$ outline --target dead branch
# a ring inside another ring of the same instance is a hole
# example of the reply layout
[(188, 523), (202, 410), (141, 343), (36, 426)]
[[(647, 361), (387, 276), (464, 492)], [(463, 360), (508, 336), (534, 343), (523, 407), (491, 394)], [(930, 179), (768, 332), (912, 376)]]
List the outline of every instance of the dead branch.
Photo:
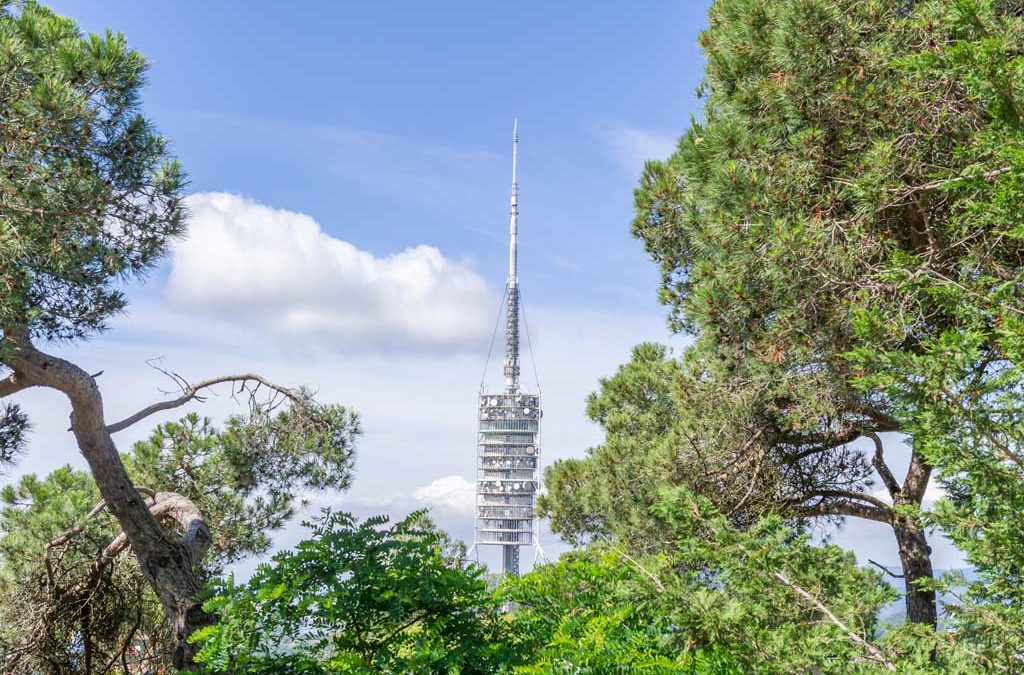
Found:
[[(752, 495), (757, 485), (766, 462), (765, 459), (765, 454), (763, 451), (759, 453), (755, 469), (745, 493), (736, 505), (730, 511), (728, 515), (731, 516), (739, 512), (747, 502)], [(762, 430), (759, 429), (753, 438), (748, 441), (748, 445), (754, 441), (756, 437), (760, 435)]]
[[(200, 511), (191, 500), (177, 493), (157, 492), (145, 487), (135, 488), (150, 497), (149, 511), (156, 520), (162, 522), (170, 520), (176, 523), (185, 533), (182, 540), (194, 561), (199, 563), (210, 546), (211, 538)], [(129, 542), (126, 534), (122, 531), (102, 550), (90, 566), (88, 577), (76, 586), (78, 591), (86, 591), (92, 587), (102, 570), (121, 553), (127, 549)], [(51, 551), (65, 545), (84, 531), (84, 524), (69, 530), (52, 541), (47, 547)], [(94, 517), (106, 509), (106, 502), (99, 502), (87, 516), (86, 520)], [(48, 553), (47, 560), (49, 566), (50, 558)]]
[[(211, 537), (201, 513), (192, 501), (178, 493), (158, 492), (153, 496), (150, 511), (154, 518), (162, 522), (170, 520), (178, 524), (184, 532), (181, 542), (186, 546), (194, 562), (198, 563), (206, 553), (211, 542)], [(94, 563), (94, 567), (102, 568), (128, 547), (128, 537), (122, 532), (103, 550)]]
[(857, 517), (884, 523), (891, 523), (893, 513), (891, 508), (882, 509), (878, 507), (847, 501), (822, 501), (808, 506), (797, 505), (798, 514), (806, 517), (821, 516), (846, 516)]
[[(898, 194), (902, 197), (907, 197), (920, 192), (934, 190), (954, 183), (973, 179), (976, 176), (956, 176), (956, 177), (938, 180), (919, 185), (893, 189), (892, 191)], [(998, 177), (1011, 171), (1014, 167), (1006, 166), (1001, 168), (989, 171), (979, 176), (982, 180), (990, 181)]]
[[(84, 524), (71, 528), (50, 542), (47, 546), (48, 549), (52, 549), (62, 545), (81, 534), (84, 530), (86, 524)], [(93, 508), (83, 520), (87, 522), (107, 509), (107, 504), (106, 500), (100, 500)], [(147, 495), (155, 500), (157, 493), (150, 488), (142, 486), (134, 486), (139, 493)]]
[(201, 400), (201, 392), (219, 384), (230, 383), (238, 386), (238, 390), (232, 389), (232, 395), (246, 391), (255, 397), (255, 391), (247, 388), (250, 382), (265, 386), (276, 393), (269, 403), (272, 407), (277, 407), (284, 400), (298, 400), (298, 393), (294, 390), (278, 385), (257, 374), (248, 373), (246, 374), (221, 376), (208, 379), (192, 385), (187, 383), (177, 375), (173, 376), (183, 384), (180, 396), (174, 399), (155, 403), (118, 422), (106, 426), (107, 432), (111, 434), (119, 432), (156, 413), (176, 408), (196, 399)]
[(895, 671), (896, 667), (873, 645), (867, 641), (841, 621), (830, 609), (809, 592), (790, 580), (783, 572), (774, 572), (773, 576), (798, 595), (810, 603), (832, 623), (845, 633), (851, 640), (865, 649), (871, 657), (882, 665), (886, 670)]
[(904, 579), (906, 575), (904, 574), (898, 574), (891, 571), (885, 566), (871, 559), (868, 559), (868, 563), (878, 568), (884, 572), (888, 575), (894, 578), (900, 579)]
[(630, 563), (651, 580), (659, 591), (663, 593), (667, 591), (661, 581), (651, 572), (636, 560), (620, 549), (612, 544), (606, 538), (606, 541), (613, 552), (615, 552)]
[(841, 490), (819, 490), (814, 492), (814, 496), (819, 496), (823, 498), (840, 498), (844, 499), (864, 502), (881, 509), (888, 510), (891, 508), (889, 504), (871, 495), (865, 493)]

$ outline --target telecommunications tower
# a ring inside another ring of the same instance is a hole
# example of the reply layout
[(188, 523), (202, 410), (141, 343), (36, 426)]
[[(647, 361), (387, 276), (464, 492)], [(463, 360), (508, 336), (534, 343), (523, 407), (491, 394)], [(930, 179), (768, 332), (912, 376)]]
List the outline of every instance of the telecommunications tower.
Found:
[(474, 547), (495, 545), (502, 547), (502, 573), (519, 575), (520, 548), (532, 545), (539, 554), (535, 505), (539, 482), (540, 428), (540, 393), (529, 393), (520, 387), (520, 324), (521, 302), (517, 265), (518, 188), (517, 175), (518, 123), (514, 123), (510, 215), (509, 269), (502, 311), (505, 321), (504, 389), (487, 392), (483, 381), (480, 388), (478, 415), (477, 498)]

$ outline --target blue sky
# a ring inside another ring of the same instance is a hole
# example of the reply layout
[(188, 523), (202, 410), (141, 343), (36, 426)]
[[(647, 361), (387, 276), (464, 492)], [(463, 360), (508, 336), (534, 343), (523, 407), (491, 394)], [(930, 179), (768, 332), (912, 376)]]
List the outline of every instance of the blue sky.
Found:
[[(349, 404), (362, 414), (364, 427), (354, 488), (346, 495), (310, 494), (311, 509), (327, 504), (363, 514), (431, 507), (439, 523), (457, 536), (471, 539), (477, 389), (504, 280), (512, 117), (520, 118), (520, 273), (544, 396), (544, 461), (581, 455), (602, 436), (584, 416), (585, 397), (645, 339), (685, 345), (665, 329), (665, 310), (656, 303), (657, 270), (631, 235), (632, 192), (645, 158), (666, 157), (698, 108), (695, 93), (704, 65), (696, 41), (705, 20), (707, 2), (311, 2), (307, 3), (125, 0), (55, 0), (50, 6), (77, 19), (86, 30), (120, 29), (153, 63), (143, 105), (191, 175), (192, 232), (146, 285), (131, 287), (132, 307), (107, 335), (64, 351), (101, 378), (108, 415), (116, 419), (161, 396), (168, 383), (145, 363), (154, 358), (193, 381), (217, 374), (256, 370), (287, 385), (311, 385), (323, 400)], [(29, 391), (20, 396), (36, 423), (30, 451), (15, 473), (46, 472), (65, 463), (84, 466), (66, 429), (67, 403), (49, 392)], [(865, 557), (895, 563), (891, 534), (877, 524), (851, 523), (839, 537)], [(211, 398), (200, 410), (218, 419), (240, 410), (224, 395)], [(303, 534), (296, 524), (277, 536), (277, 546), (291, 545)], [(120, 434), (121, 447), (148, 434), (147, 425)], [(545, 532), (541, 541), (554, 554), (563, 547)], [(943, 549), (937, 565), (950, 566), (955, 556)]]
[(530, 297), (543, 293), (544, 301), (597, 307), (654, 308), (655, 270), (629, 235), (632, 188), (644, 154), (666, 150), (696, 109), (694, 95), (703, 62), (695, 40), (706, 14), (706, 2), (560, 3), (398, 2), (176, 2), (66, 0), (50, 3), (92, 31), (114, 26), (153, 61), (145, 108), (161, 130), (172, 139), (197, 191), (220, 190), (242, 193), (264, 203), (310, 214), (328, 231), (378, 255), (423, 241), (439, 247), (449, 258), (472, 260), (481, 274), (497, 285), (502, 279), (501, 229), (507, 207), (508, 147), (512, 116), (520, 117), (524, 286)]
[[(512, 118), (520, 127), (520, 273), (545, 401), (544, 460), (582, 455), (601, 435), (584, 414), (585, 397), (643, 340), (672, 341), (656, 298), (657, 272), (631, 234), (632, 190), (645, 158), (666, 156), (698, 105), (694, 95), (703, 67), (696, 39), (706, 16), (705, 2), (589, 3), (250, 2), (107, 0), (57, 0), (49, 4), (90, 31), (119, 30), (152, 61), (143, 107), (191, 175), (192, 232), (147, 284), (132, 286), (130, 311), (103, 337), (65, 351), (93, 371), (101, 370), (107, 412), (113, 419), (163, 395), (168, 383), (145, 363), (153, 357), (192, 380), (230, 371), (258, 370), (288, 385), (304, 384), (362, 413), (364, 429), (355, 484), (347, 495), (310, 495), (311, 509), (328, 503), (363, 514), (431, 507), (440, 523), (459, 537), (471, 538), (476, 395), (504, 278)], [(15, 473), (46, 472), (64, 463), (83, 465), (66, 430), (66, 404), (44, 391), (21, 396), (36, 423), (30, 451)], [(222, 395), (200, 409), (217, 419), (239, 411)], [(144, 426), (121, 433), (121, 447), (148, 434)], [(279, 535), (277, 545), (290, 545), (302, 534), (296, 525)], [(556, 554), (560, 544), (545, 532), (544, 547)]]

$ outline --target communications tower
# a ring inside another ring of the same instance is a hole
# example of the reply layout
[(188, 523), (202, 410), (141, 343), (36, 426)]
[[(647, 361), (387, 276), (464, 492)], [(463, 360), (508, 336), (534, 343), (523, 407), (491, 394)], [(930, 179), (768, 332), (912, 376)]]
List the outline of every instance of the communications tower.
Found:
[(517, 264), (518, 206), (517, 158), (518, 136), (516, 121), (513, 130), (512, 179), (509, 226), (509, 264), (503, 311), (505, 325), (504, 389), (488, 392), (482, 381), (478, 411), (477, 498), (474, 547), (495, 545), (502, 548), (502, 570), (504, 574), (519, 575), (521, 547), (538, 546), (538, 525), (535, 516), (536, 497), (539, 485), (540, 425), (542, 415), (539, 387), (537, 393), (526, 392), (520, 385), (520, 325), (521, 303)]

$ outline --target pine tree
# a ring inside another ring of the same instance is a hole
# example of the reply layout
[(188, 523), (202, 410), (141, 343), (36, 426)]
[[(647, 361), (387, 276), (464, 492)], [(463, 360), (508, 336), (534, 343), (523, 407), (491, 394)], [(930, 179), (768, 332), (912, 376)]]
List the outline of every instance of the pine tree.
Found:
[[(32, 2), (0, 1), (0, 400), (33, 386), (60, 391), (72, 405), (71, 428), (107, 509), (116, 519), (148, 585), (154, 590), (172, 627), (176, 645), (175, 666), (189, 667), (194, 649), (187, 639), (195, 628), (211, 621), (197, 598), (203, 584), (195, 569), (211, 546), (212, 535), (197, 504), (173, 492), (152, 504), (133, 483), (112, 436), (159, 411), (186, 404), (216, 385), (228, 386), (251, 402), (250, 435), (255, 442), (274, 442), (277, 429), (269, 412), (282, 405), (289, 407), (287, 430), (296, 445), (344, 447), (349, 440), (345, 418), (330, 407), (319, 406), (305, 390), (283, 387), (254, 374), (225, 375), (194, 383), (170, 373), (181, 392), (179, 397), (157, 402), (118, 422), (106, 420), (98, 378), (77, 364), (44, 351), (47, 341), (80, 341), (104, 330), (108, 320), (126, 306), (120, 282), (146, 274), (166, 253), (172, 240), (185, 232), (186, 216), (182, 201), (185, 176), (166, 143), (142, 114), (140, 96), (146, 73), (146, 60), (119, 34), (83, 35), (74, 22)], [(23, 449), (28, 420), (16, 404), (5, 401), (0, 413), (0, 459), (10, 459)], [(314, 463), (307, 467), (318, 477), (326, 468)]]
[[(902, 0), (717, 0), (700, 41), (707, 58), (703, 119), (694, 121), (667, 162), (648, 162), (637, 191), (634, 230), (662, 270), (661, 299), (671, 307), (674, 327), (698, 336), (690, 355), (713, 402), (744, 391), (735, 426), (761, 430), (756, 442), (787, 478), (794, 516), (863, 516), (892, 526), (906, 577), (909, 616), (916, 622), (936, 624), (935, 596), (928, 584), (932, 571), (920, 506), (934, 466), (948, 479), (979, 471), (954, 458), (960, 452), (983, 458), (996, 474), (1019, 471), (1018, 375), (1022, 269), (1021, 202), (1022, 88), (1019, 45), (1024, 34), (1021, 3), (980, 0), (909, 2)], [(888, 431), (904, 435), (911, 449), (910, 470), (901, 482), (893, 474), (883, 445)], [(970, 492), (981, 488), (974, 478), (957, 478), (957, 486)], [(882, 501), (868, 488), (878, 479), (890, 498)], [(874, 449), (862, 455), (858, 440)]]

